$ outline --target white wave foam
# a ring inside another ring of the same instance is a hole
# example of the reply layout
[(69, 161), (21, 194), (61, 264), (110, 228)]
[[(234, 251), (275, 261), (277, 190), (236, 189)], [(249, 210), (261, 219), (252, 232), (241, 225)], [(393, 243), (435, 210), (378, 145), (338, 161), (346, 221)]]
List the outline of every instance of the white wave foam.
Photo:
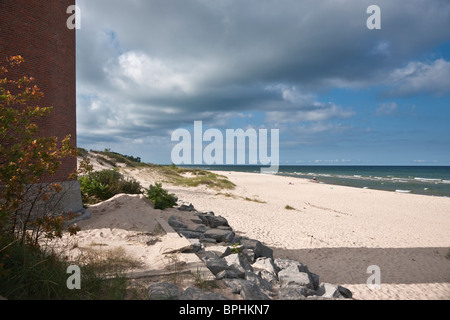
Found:
[(439, 179), (425, 178), (416, 177), (413, 179), (418, 180), (424, 182), (433, 182), (438, 183), (436, 182), (440, 182), (443, 180)]

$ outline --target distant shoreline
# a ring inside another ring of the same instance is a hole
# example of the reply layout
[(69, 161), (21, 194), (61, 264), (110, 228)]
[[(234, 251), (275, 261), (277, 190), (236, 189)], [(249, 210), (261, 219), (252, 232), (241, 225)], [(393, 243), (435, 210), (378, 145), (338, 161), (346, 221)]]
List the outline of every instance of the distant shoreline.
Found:
[[(280, 167), (277, 175), (295, 178), (312, 179), (316, 177), (319, 182), (339, 186), (346, 186), (358, 188), (432, 196), (445, 197), (450, 197), (450, 166), (425, 166), (421, 165), (413, 166), (383, 166), (375, 165), (371, 166), (353, 165), (305, 165), (291, 166), (285, 165)], [(200, 168), (205, 170), (214, 171), (249, 172), (256, 173), (260, 173), (260, 166), (252, 165), (219, 165), (215, 166), (201, 165), (183, 165), (179, 167), (192, 168)]]

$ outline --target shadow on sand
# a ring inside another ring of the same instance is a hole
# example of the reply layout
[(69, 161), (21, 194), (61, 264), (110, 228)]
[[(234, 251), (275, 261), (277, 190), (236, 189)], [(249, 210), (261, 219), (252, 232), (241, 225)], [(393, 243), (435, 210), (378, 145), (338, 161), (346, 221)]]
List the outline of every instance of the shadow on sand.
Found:
[(447, 257), (450, 251), (449, 247), (438, 247), (436, 248), (331, 248), (299, 249), (293, 250), (278, 248), (274, 248), (274, 258), (292, 258), (308, 266), (309, 270), (320, 276), (320, 281), (339, 284), (365, 284), (373, 272), (367, 273), (367, 268), (372, 265), (377, 265), (380, 269), (381, 283), (400, 284), (425, 283), (435, 283), (450, 282), (450, 259)]

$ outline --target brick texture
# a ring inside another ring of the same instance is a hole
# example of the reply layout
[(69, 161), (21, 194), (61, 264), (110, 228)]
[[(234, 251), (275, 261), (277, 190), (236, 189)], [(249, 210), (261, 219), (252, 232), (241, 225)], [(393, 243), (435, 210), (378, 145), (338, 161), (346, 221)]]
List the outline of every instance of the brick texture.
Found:
[[(35, 83), (45, 95), (37, 104), (43, 107), (52, 106), (53, 110), (51, 114), (43, 118), (37, 123), (40, 130), (40, 135), (47, 136), (55, 136), (61, 139), (70, 133), (72, 145), (76, 146), (76, 65), (75, 29), (71, 30), (67, 28), (66, 21), (71, 15), (65, 12), (69, 6), (75, 4), (75, 0), (0, 0), (0, 59), (4, 62), (6, 57), (14, 55), (20, 55), (25, 59), (25, 63), (18, 67), (16, 76), (31, 76), (35, 78)], [(76, 157), (71, 157), (64, 160), (58, 173), (48, 180), (52, 181), (66, 181), (68, 176), (76, 167)], [(8, 77), (14, 76), (14, 69), (8, 75)]]

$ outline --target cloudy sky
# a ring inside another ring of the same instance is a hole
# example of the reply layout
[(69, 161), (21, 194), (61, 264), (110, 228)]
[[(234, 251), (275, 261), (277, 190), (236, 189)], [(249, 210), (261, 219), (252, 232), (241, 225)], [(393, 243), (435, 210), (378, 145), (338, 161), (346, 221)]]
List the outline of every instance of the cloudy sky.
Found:
[[(102, 150), (108, 148), (114, 151), (141, 157), (143, 161), (164, 164), (171, 163), (171, 151), (176, 142), (171, 142), (171, 133), (179, 127), (192, 131), (194, 121), (202, 121), (204, 129), (278, 129), (280, 134), (280, 164), (323, 164), (450, 165), (450, 0), (369, 0), (76, 0), (81, 12), (81, 29), (77, 30), (77, 103), (78, 145), (88, 149)], [(377, 4), (381, 11), (381, 30), (367, 28), (367, 7)]]

